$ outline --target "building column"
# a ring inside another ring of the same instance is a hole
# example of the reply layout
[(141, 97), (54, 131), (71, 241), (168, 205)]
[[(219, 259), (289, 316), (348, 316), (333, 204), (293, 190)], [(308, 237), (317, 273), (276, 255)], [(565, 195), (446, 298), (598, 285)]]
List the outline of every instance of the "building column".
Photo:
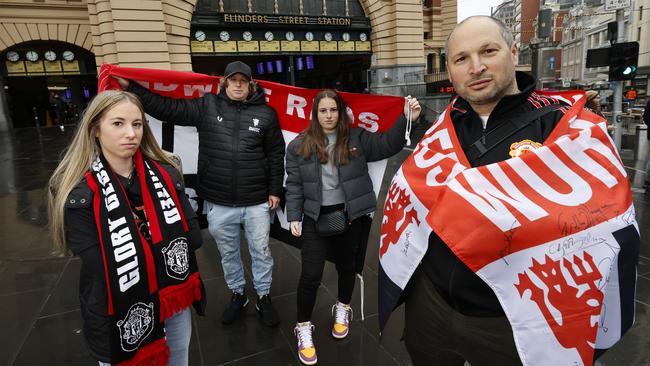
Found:
[(122, 0), (88, 0), (88, 10), (96, 59), (98, 67), (104, 62), (130, 67), (154, 68), (167, 70), (171, 69), (170, 57), (163, 11), (163, 3), (159, 0), (138, 1)]
[(425, 64), (423, 44), (423, 10), (421, 0), (399, 0), (395, 1), (379, 0), (367, 0), (362, 3), (371, 22), (372, 30), (371, 38), (373, 55), (371, 63), (370, 80), (371, 92), (379, 94), (389, 94), (396, 95), (415, 94), (420, 90), (424, 93), (424, 78)]

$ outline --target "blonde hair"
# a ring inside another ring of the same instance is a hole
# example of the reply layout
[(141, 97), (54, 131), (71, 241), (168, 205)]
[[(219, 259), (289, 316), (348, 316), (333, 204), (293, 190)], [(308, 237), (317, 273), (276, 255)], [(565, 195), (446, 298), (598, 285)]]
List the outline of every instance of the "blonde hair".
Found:
[(143, 107), (137, 96), (129, 92), (116, 90), (110, 90), (99, 93), (90, 103), (81, 118), (74, 137), (67, 149), (61, 161), (53, 173), (48, 185), (48, 197), (49, 229), (53, 239), (53, 246), (56, 254), (67, 254), (64, 219), (65, 211), (65, 203), (69, 194), (82, 179), (86, 171), (90, 169), (91, 163), (101, 154), (101, 148), (96, 138), (96, 134), (99, 124), (106, 113), (120, 103), (129, 102), (137, 106), (143, 114), (143, 134), (139, 149), (145, 157), (167, 163), (178, 169), (178, 164), (171, 160), (167, 153), (160, 148), (145, 118)]

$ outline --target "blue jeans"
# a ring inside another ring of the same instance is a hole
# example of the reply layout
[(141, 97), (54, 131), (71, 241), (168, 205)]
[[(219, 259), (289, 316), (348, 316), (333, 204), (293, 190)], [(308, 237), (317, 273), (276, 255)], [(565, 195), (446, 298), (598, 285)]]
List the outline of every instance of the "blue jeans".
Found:
[[(170, 350), (170, 354), (167, 366), (186, 366), (190, 363), (188, 362), (189, 354), (189, 347), (192, 330), (191, 315), (191, 307), (190, 307), (172, 316), (165, 321), (165, 327), (166, 343)], [(99, 366), (110, 366), (110, 363), (106, 363), (100, 361)]]
[(215, 240), (222, 258), (222, 264), (225, 280), (229, 289), (236, 292), (243, 293), (245, 286), (244, 270), (240, 252), (240, 225), (243, 224), (249, 250), (252, 260), (253, 283), (258, 296), (267, 295), (270, 291), (272, 276), (273, 260), (269, 244), (270, 218), (269, 206), (267, 202), (256, 205), (243, 207), (233, 207), (218, 205), (206, 201), (208, 228), (210, 233)]

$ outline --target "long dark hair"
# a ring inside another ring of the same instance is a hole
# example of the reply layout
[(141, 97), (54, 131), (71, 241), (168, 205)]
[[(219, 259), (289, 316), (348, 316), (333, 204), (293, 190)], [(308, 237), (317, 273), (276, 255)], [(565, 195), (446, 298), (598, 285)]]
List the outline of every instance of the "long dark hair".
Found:
[(332, 160), (332, 164), (337, 164), (344, 165), (348, 163), (351, 156), (355, 155), (349, 151), (348, 145), (350, 134), (350, 121), (347, 112), (347, 107), (341, 97), (335, 90), (329, 89), (324, 89), (315, 96), (312, 106), (311, 119), (308, 126), (298, 137), (301, 142), (297, 152), (307, 160), (315, 151), (318, 161), (322, 164), (328, 163), (329, 158), (327, 148), (327, 138), (318, 120), (318, 106), (321, 100), (327, 98), (334, 99), (339, 113), (336, 130), (337, 135)]

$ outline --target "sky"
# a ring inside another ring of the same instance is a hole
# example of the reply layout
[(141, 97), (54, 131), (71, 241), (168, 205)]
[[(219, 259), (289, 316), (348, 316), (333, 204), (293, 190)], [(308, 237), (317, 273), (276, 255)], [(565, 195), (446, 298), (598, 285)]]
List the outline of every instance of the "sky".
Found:
[(457, 0), (457, 18), (459, 22), (468, 17), (474, 15), (491, 15), (491, 7), (495, 7), (502, 3), (502, 0)]

